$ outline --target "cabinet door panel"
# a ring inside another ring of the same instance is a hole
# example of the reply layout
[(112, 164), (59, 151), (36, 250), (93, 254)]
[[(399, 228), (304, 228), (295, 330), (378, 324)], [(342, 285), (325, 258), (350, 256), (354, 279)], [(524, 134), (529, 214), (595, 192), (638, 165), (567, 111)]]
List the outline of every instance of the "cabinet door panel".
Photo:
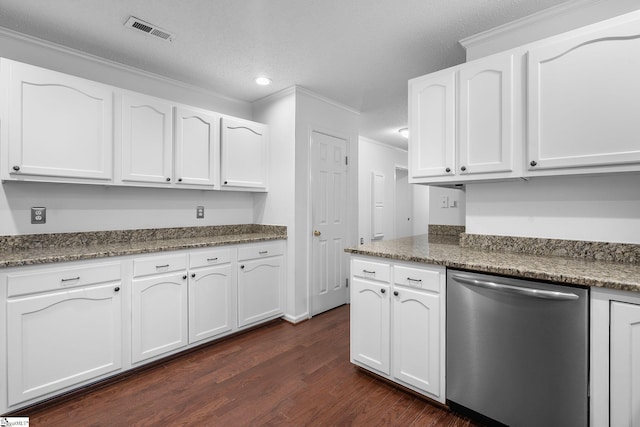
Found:
[(217, 336), (232, 329), (232, 283), (231, 264), (221, 265), (221, 266), (203, 269), (192, 272), (189, 281), (189, 339), (190, 343)]
[(637, 20), (621, 24), (610, 25), (596, 30), (591, 29), (572, 33), (567, 37), (531, 50), (528, 55), (528, 81), (529, 93), (528, 104), (529, 138), (528, 156), (529, 170), (586, 167), (621, 164), (640, 163), (640, 122), (637, 118), (640, 113), (640, 85), (636, 84), (640, 70), (640, 26)]
[(9, 405), (12, 405), (121, 369), (122, 330), (121, 325), (121, 296), (115, 289), (118, 283), (13, 299), (7, 301), (8, 339), (8, 371)]
[[(10, 175), (17, 178), (23, 175), (33, 175), (108, 181), (112, 179), (113, 111), (113, 92), (110, 87), (64, 74), (3, 59), (2, 64), (5, 73), (9, 73), (9, 161)], [(20, 168), (17, 172), (13, 170), (14, 166)]]
[(176, 134), (175, 143), (176, 179), (178, 184), (199, 185), (218, 188), (219, 183), (219, 162), (220, 149), (219, 140), (219, 116), (181, 107), (175, 107), (175, 128)]
[(135, 363), (179, 348), (188, 344), (187, 289), (186, 272), (176, 274), (133, 280), (132, 305), (132, 362)]
[(436, 294), (401, 288), (397, 288), (398, 295), (393, 297), (393, 376), (400, 380), (433, 394), (439, 397), (440, 391), (440, 349), (440, 296)]
[(512, 55), (501, 55), (466, 64), (459, 71), (460, 88), (459, 121), (459, 173), (466, 174), (497, 172), (510, 172), (513, 168), (512, 150), (513, 140), (513, 71)]
[(283, 313), (283, 285), (284, 279), (283, 256), (267, 258), (247, 261), (241, 261), (238, 270), (238, 326), (242, 327), (258, 321), (267, 319)]
[(409, 89), (410, 105), (409, 126), (410, 130), (409, 141), (410, 176), (416, 178), (452, 175), (455, 171), (454, 159), (455, 129), (455, 72), (448, 71), (411, 81)]
[(640, 305), (618, 302), (611, 302), (610, 369), (610, 417), (612, 426), (640, 426)]
[(122, 165), (121, 180), (126, 182), (171, 183), (172, 171), (172, 147), (173, 143), (172, 126), (172, 106), (160, 100), (138, 94), (128, 93), (122, 95), (121, 134), (121, 159)]
[(389, 286), (385, 285), (367, 282), (353, 277), (351, 295), (351, 359), (388, 375), (390, 372), (390, 313)]
[(263, 125), (238, 119), (232, 119), (224, 117), (222, 121), (222, 141), (221, 154), (222, 158), (221, 173), (222, 186), (231, 186), (262, 189), (266, 189), (267, 185), (268, 155), (268, 142), (267, 127)]

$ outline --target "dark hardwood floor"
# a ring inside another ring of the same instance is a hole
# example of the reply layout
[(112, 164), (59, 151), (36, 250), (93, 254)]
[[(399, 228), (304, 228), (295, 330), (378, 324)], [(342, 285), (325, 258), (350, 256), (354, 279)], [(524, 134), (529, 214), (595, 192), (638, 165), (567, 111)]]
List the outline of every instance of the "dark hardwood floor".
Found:
[(278, 322), (195, 351), (84, 395), (46, 408), (28, 411), (20, 414), (30, 417), (30, 426), (263, 426), (475, 426), (479, 425), (364, 373), (349, 362), (349, 306), (342, 306), (295, 326), (285, 322)]

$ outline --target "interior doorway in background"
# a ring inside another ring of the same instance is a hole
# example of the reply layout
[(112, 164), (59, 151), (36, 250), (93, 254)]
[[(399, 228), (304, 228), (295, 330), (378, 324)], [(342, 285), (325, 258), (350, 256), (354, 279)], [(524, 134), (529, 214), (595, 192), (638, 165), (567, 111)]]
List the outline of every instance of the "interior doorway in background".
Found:
[(408, 169), (403, 167), (396, 166), (395, 171), (395, 205), (394, 209), (395, 227), (395, 238), (400, 238), (413, 235), (413, 193), (412, 186), (408, 182)]

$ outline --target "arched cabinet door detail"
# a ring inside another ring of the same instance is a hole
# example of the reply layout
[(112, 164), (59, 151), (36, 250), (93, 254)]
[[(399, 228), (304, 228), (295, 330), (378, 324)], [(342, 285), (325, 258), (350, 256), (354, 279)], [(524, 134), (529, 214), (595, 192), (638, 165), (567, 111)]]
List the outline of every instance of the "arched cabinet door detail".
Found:
[(48, 180), (64, 182), (90, 182), (107, 183), (112, 181), (113, 147), (113, 90), (109, 86), (45, 69), (8, 60), (3, 58), (1, 64), (4, 92), (8, 98), (7, 122), (3, 127), (3, 137), (8, 139), (8, 155), (2, 162), (9, 162), (2, 167), (7, 171), (3, 178), (14, 180)]
[(606, 166), (627, 166), (640, 163), (640, 123), (638, 116), (640, 109), (640, 87), (637, 83), (640, 72), (640, 23), (637, 19), (626, 22), (618, 22), (594, 29), (575, 31), (564, 37), (554, 38), (553, 42), (531, 49), (528, 53), (528, 142), (527, 165), (529, 174), (533, 175), (538, 171), (577, 168), (596, 168)]

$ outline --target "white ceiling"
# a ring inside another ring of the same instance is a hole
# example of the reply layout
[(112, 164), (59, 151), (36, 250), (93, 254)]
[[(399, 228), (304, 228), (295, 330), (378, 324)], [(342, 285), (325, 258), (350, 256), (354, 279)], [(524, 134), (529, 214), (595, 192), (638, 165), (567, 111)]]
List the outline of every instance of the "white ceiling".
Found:
[[(187, 83), (234, 98), (251, 102), (293, 85), (299, 85), (361, 112), (361, 135), (381, 142), (406, 147), (406, 141), (397, 134), (397, 129), (407, 126), (407, 80), (427, 73), (463, 62), (466, 56), (458, 40), (566, 1), (561, 0), (82, 0), (0, 0), (0, 26)], [(169, 43), (127, 28), (123, 24), (131, 15), (173, 32), (176, 39)], [(258, 87), (252, 82), (257, 75), (269, 76), (274, 82), (270, 87)]]

